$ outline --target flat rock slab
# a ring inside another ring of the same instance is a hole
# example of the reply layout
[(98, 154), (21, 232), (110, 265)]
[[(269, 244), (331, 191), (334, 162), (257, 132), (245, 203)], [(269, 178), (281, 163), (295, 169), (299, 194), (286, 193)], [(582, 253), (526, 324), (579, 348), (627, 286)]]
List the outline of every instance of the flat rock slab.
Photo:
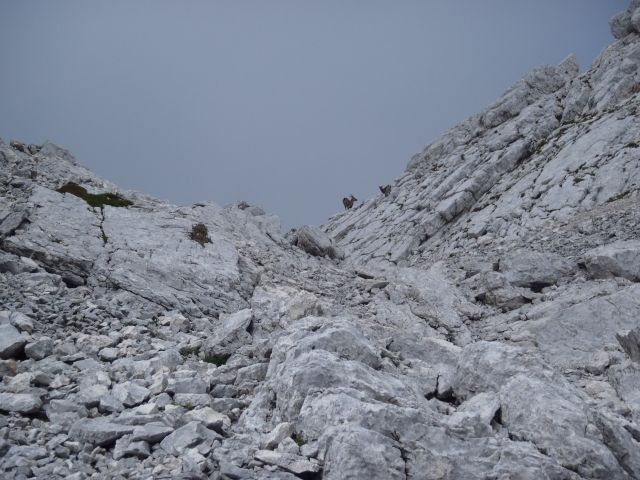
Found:
[(123, 425), (112, 423), (105, 419), (99, 418), (83, 419), (75, 423), (70, 430), (69, 436), (84, 443), (90, 443), (99, 446), (108, 446), (114, 443), (116, 440), (125, 435), (130, 434), (134, 431), (135, 426)]
[(503, 273), (509, 283), (517, 287), (534, 288), (542, 288), (556, 284), (564, 277), (568, 276), (576, 270), (577, 265), (556, 254), (545, 252), (538, 252), (521, 249), (504, 256), (499, 263), (499, 271)]
[(141, 441), (149, 442), (151, 444), (159, 442), (174, 431), (173, 428), (163, 424), (155, 424), (151, 423), (142, 426), (136, 427), (131, 438), (132, 442)]
[(269, 450), (259, 450), (254, 453), (254, 458), (264, 463), (277, 466), (294, 474), (299, 475), (307, 473), (316, 473), (320, 471), (321, 467), (320, 463), (316, 460), (292, 454), (276, 452)]
[(28, 414), (38, 412), (42, 406), (42, 401), (38, 395), (26, 393), (0, 393), (0, 410), (10, 412), (14, 412), (24, 414)]

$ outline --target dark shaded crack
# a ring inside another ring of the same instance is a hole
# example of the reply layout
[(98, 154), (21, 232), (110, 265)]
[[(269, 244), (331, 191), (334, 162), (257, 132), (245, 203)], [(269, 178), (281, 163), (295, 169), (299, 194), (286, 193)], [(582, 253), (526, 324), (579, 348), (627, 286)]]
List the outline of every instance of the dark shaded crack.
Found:
[(149, 297), (145, 296), (140, 293), (127, 288), (110, 279), (111, 283), (114, 287), (130, 293), (147, 301), (166, 310), (170, 310), (174, 307), (171, 305), (162, 303)]
[(499, 407), (496, 411), (490, 423), (493, 430), (496, 431), (503, 427), (502, 412), (502, 407)]
[(322, 480), (323, 476), (323, 470), (319, 470), (318, 472), (312, 472), (294, 473), (293, 475), (297, 477), (298, 478), (305, 480)]
[[(547, 449), (538, 445), (534, 442), (530, 440), (525, 439), (513, 434), (507, 430), (509, 440), (516, 442), (524, 442), (528, 443), (532, 446), (541, 454), (548, 457), (550, 456)], [(565, 468), (572, 470), (569, 466), (561, 465)]]
[(405, 480), (409, 480), (411, 476), (409, 470), (409, 453), (407, 449), (402, 444), (400, 435), (394, 430), (391, 434), (391, 438), (395, 441), (396, 445), (394, 446), (399, 450), (400, 456), (404, 464), (404, 474)]
[(453, 406), (458, 406), (461, 402), (456, 396), (452, 388), (450, 388), (443, 392), (439, 392), (439, 383), (440, 375), (438, 375), (436, 381), (436, 385), (434, 390), (426, 394), (425, 397), (428, 401), (434, 398), (438, 400), (449, 404)]
[(100, 219), (99, 228), (101, 232), (101, 238), (103, 242), (104, 245), (106, 245), (108, 241), (108, 237), (105, 232), (104, 227), (105, 215), (104, 211), (104, 207), (100, 206)]

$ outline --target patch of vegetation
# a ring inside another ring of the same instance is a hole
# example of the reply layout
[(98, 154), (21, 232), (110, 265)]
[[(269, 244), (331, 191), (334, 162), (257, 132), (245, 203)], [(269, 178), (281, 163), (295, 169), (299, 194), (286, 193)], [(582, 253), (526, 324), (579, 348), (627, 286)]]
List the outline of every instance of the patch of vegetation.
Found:
[(126, 207), (132, 205), (133, 203), (116, 193), (108, 193), (94, 194), (88, 193), (85, 188), (73, 182), (68, 182), (68, 183), (56, 190), (60, 193), (69, 193), (84, 200), (88, 204), (93, 207), (102, 208), (106, 205), (114, 207)]
[(606, 202), (607, 203), (611, 203), (622, 199), (628, 196), (631, 192), (629, 191), (624, 191), (619, 194), (609, 198)]
[(296, 443), (299, 446), (297, 447), (301, 447), (307, 443), (301, 433), (294, 432), (291, 437)]
[(631, 142), (626, 145), (627, 148), (639, 148), (639, 146), (637, 142)]
[(182, 356), (186, 358), (190, 355), (196, 355), (199, 353), (201, 346), (198, 344), (189, 344), (191, 345), (186, 345), (180, 348), (179, 352)]
[(189, 411), (193, 410), (196, 407), (190, 403), (186, 403), (184, 406), (185, 409)]
[(198, 243), (203, 247), (204, 247), (206, 243), (212, 243), (210, 238), (208, 234), (208, 230), (206, 226), (202, 223), (198, 223), (192, 227), (192, 229), (189, 235), (190, 239)]
[(230, 355), (221, 355), (209, 354), (204, 356), (203, 361), (207, 363), (215, 364), (217, 366), (221, 366), (226, 364), (226, 363), (230, 357)]

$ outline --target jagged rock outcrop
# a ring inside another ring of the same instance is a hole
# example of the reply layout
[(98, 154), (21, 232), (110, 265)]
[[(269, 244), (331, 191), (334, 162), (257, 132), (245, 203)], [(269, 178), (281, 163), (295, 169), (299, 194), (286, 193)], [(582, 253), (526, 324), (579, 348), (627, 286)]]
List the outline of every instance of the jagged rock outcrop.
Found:
[(0, 142), (0, 468), (2, 478), (175, 478), (248, 479), (640, 479), (640, 347), (639, 343), (640, 121), (640, 4), (633, 0), (628, 10), (611, 21), (615, 41), (583, 75), (571, 56), (559, 65), (535, 69), (486, 110), (462, 123), (414, 157), (389, 192), (335, 216), (324, 227), (304, 227), (284, 237), (275, 217), (243, 202), (223, 208), (211, 203), (179, 207), (112, 185), (81, 166), (67, 151), (50, 143), (40, 146)]

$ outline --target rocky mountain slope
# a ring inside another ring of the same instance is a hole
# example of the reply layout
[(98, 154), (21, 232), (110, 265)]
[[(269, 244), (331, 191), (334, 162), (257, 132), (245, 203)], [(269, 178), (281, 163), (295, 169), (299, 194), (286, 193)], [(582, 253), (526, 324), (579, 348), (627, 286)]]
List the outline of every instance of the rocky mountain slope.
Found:
[(615, 41), (583, 75), (573, 59), (534, 70), (485, 111), (453, 129), (416, 156), (389, 192), (337, 215), (321, 228), (304, 227), (283, 236), (277, 218), (243, 202), (223, 208), (211, 203), (177, 207), (139, 193), (122, 190), (79, 165), (69, 152), (57, 146), (0, 142), (0, 465), (2, 478), (365, 479), (640, 479), (640, 1), (633, 0), (629, 9), (611, 20)]

